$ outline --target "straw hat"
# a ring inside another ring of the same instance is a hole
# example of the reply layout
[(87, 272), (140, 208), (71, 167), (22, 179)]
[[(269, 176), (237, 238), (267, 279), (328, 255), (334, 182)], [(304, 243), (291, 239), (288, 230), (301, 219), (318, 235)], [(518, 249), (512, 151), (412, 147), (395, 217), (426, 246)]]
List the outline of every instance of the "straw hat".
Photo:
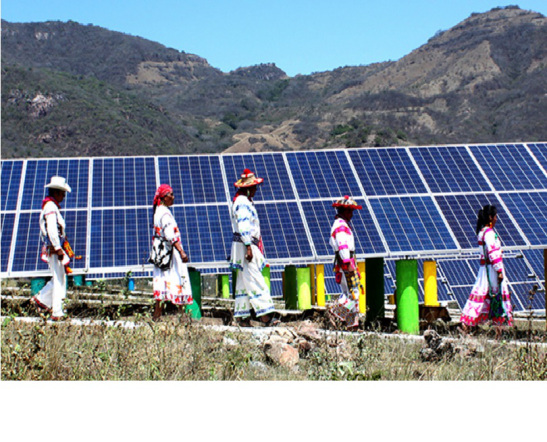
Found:
[(357, 203), (354, 199), (347, 195), (335, 201), (332, 205), (332, 207), (339, 208), (345, 208), (353, 210), (361, 210), (362, 206), (357, 204)]
[(234, 184), (235, 187), (241, 188), (245, 187), (249, 187), (263, 183), (264, 179), (256, 177), (254, 173), (248, 169), (245, 169), (241, 175), (240, 179), (235, 183)]
[(44, 187), (48, 188), (57, 189), (65, 191), (70, 193), (71, 192), (71, 188), (67, 183), (65, 178), (58, 176), (54, 176), (52, 177), (51, 178), (51, 182)]

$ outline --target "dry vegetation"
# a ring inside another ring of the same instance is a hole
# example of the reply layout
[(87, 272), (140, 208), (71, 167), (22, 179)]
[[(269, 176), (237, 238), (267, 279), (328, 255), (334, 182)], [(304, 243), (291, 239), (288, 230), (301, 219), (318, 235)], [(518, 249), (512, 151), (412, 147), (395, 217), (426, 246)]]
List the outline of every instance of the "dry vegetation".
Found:
[[(493, 342), (484, 335), (465, 339), (473, 344), (475, 351), (457, 352), (430, 362), (424, 361), (420, 352), (424, 345), (424, 340), (388, 339), (376, 333), (354, 334), (331, 333), (322, 335), (311, 350), (301, 350), (298, 364), (291, 369), (274, 363), (267, 357), (262, 344), (267, 337), (233, 328), (221, 331), (203, 325), (203, 322), (191, 322), (184, 316), (168, 315), (159, 323), (153, 323), (147, 318), (138, 319), (139, 327), (131, 329), (104, 325), (85, 326), (43, 321), (28, 324), (6, 316), (2, 325), (2, 380), (547, 380), (547, 358), (545, 346), (526, 345), (519, 347), (505, 341)], [(278, 328), (265, 333), (278, 333)]]

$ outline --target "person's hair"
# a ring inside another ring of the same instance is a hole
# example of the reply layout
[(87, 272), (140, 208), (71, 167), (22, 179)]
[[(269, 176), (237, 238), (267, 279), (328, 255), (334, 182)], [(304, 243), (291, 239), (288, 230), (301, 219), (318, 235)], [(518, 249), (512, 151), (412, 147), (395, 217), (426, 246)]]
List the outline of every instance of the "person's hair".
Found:
[(477, 225), (476, 230), (477, 235), (483, 227), (490, 223), (492, 218), (497, 214), (496, 206), (487, 204), (478, 212)]

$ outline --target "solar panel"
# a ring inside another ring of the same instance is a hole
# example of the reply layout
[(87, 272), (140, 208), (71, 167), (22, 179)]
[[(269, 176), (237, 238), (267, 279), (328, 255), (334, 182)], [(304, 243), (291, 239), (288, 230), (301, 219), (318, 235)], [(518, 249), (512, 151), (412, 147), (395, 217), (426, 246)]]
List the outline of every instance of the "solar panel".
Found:
[(23, 164), (23, 161), (2, 161), (1, 170), (1, 176), (0, 180), (1, 184), (1, 197), (0, 210), (5, 211), (12, 210), (16, 210), (20, 186), (20, 182)]
[(462, 146), (446, 147), (416, 148), (411, 149), (411, 153), (424, 177), (429, 187), (433, 193), (459, 192), (486, 192), (491, 190), (489, 185), (466, 148)]
[(256, 204), (265, 250), (265, 255), (267, 259), (313, 258), (313, 254), (299, 210), (296, 202)]
[[(364, 209), (355, 213), (352, 223), (356, 235), (358, 257), (443, 256), (478, 250), (474, 233), (477, 210), (488, 201), (498, 206), (499, 220), (497, 226), (505, 251), (547, 246), (547, 228), (543, 214), (547, 212), (547, 173), (545, 169), (546, 143), (521, 144), (344, 149), (312, 151), (214, 155), (10, 160), (1, 162), (1, 196), (2, 246), (0, 264), (2, 275), (22, 276), (47, 273), (47, 266), (39, 260), (38, 218), (48, 182), (53, 175), (65, 176), (73, 189), (62, 204), (70, 239), (76, 253), (86, 258), (73, 264), (75, 269), (98, 275), (122, 275), (129, 269), (135, 272), (150, 272), (151, 266), (146, 263), (150, 248), (152, 201), (158, 183), (171, 184), (175, 194), (174, 212), (192, 263), (202, 269), (228, 266), (232, 232), (229, 209), (235, 189), (233, 185), (244, 168), (249, 168), (265, 179), (256, 196), (267, 258), (275, 264), (329, 262), (333, 256), (328, 240), (334, 213), (332, 200), (346, 194), (356, 197)], [(542, 267), (543, 255), (530, 252), (528, 268)], [(449, 284), (473, 284), (476, 269), (469, 263), (471, 279), (449, 280)], [(391, 293), (389, 274), (386, 270), (386, 291)], [(533, 282), (519, 276), (513, 283)]]
[(511, 246), (527, 246), (526, 242), (512, 222), (498, 198), (493, 194), (462, 194), (458, 195), (435, 196), (435, 198), (449, 225), (462, 249), (469, 249), (478, 250), (476, 230), (476, 224), (479, 210), (486, 204), (492, 204), (496, 206), (498, 215), (498, 220), (495, 227), (496, 232), (498, 233), (504, 247)]
[(172, 211), (181, 232), (181, 240), (183, 248), (189, 257), (191, 263), (222, 262), (226, 263), (231, 251), (231, 246), (233, 233), (230, 216), (230, 211), (227, 204), (216, 205), (173, 206)]
[(536, 158), (540, 163), (545, 171), (547, 172), (547, 144), (545, 143), (536, 143), (534, 144), (528, 144), (528, 146)]
[(532, 270), (539, 280), (545, 282), (544, 254), (543, 250), (537, 250), (531, 249), (533, 250), (527, 250), (523, 251), (523, 255), (528, 262)]
[(530, 293), (534, 285), (533, 283), (510, 283), (511, 298), (513, 303), (513, 311), (534, 310), (538, 309), (541, 310), (545, 309), (545, 297), (544, 293), (537, 293), (531, 298)]
[(477, 259), (473, 261), (464, 259), (449, 259), (447, 260), (443, 259), (438, 261), (438, 267), (451, 287), (463, 285), (472, 285), (475, 281), (479, 263), (477, 255)]
[(244, 169), (249, 169), (259, 177), (264, 178), (264, 182), (259, 188), (254, 199), (258, 201), (294, 200), (295, 196), (291, 184), (291, 180), (282, 153), (265, 153), (263, 154), (229, 155), (223, 155), (222, 158), (225, 170), (228, 188), (233, 196), (235, 189), (233, 185), (239, 179), (241, 174)]
[(353, 173), (350, 168), (350, 164), (346, 156), (344, 151), (330, 151), (316, 152), (306, 151), (308, 152), (287, 153), (287, 158), (298, 194), (301, 199), (323, 198), (322, 197), (335, 199), (345, 195), (350, 195), (354, 197), (361, 195), (361, 191)]
[(398, 148), (390, 148), (388, 149), (361, 149), (349, 151), (350, 156), (366, 194), (370, 196), (375, 195), (397, 195), (427, 193), (427, 190), (416, 169), (406, 149)]
[(108, 207), (151, 206), (156, 189), (155, 166), (153, 157), (147, 158), (102, 158), (93, 160), (92, 197), (92, 204), (93, 208)]
[(185, 156), (183, 157), (166, 157), (158, 159), (159, 169), (160, 183), (169, 183), (173, 189), (176, 203), (187, 204), (215, 203), (226, 202), (226, 193), (223, 182), (219, 156)]
[(498, 191), (547, 189), (547, 177), (533, 159), (526, 149), (521, 145), (490, 145), (488, 146), (471, 146), (470, 149), (496, 190)]
[(391, 252), (422, 251), (456, 250), (457, 247), (431, 197), (393, 197), (385, 198), (370, 199), (371, 206)]
[(529, 241), (532, 246), (538, 246), (547, 244), (547, 224), (546, 220), (547, 208), (547, 192), (533, 192), (528, 193), (508, 193), (500, 194), (502, 199)]
[[(453, 294), (456, 301), (460, 309), (463, 309), (466, 303), (469, 298), (471, 291), (473, 287), (472, 285), (468, 286), (460, 286), (452, 287)], [(458, 318), (451, 318), (454, 319), (459, 320), (459, 316)]]
[(107, 269), (147, 264), (151, 244), (152, 224), (152, 209), (136, 208), (132, 209), (109, 209), (99, 210), (95, 209), (91, 211), (90, 258), (90, 267)]
[(49, 183), (52, 176), (61, 176), (65, 177), (73, 192), (67, 194), (62, 204), (65, 209), (80, 208), (87, 208), (88, 192), (89, 159), (69, 159), (67, 160), (27, 160), (25, 179), (22, 191), (21, 210), (41, 210), (41, 204), (47, 193), (45, 185)]
[[(332, 201), (302, 201), (302, 205), (309, 230), (318, 256), (333, 256), (332, 246), (329, 245), (331, 228), (334, 221), (335, 210), (332, 206)], [(356, 255), (371, 254), (379, 255), (387, 253), (368, 208), (365, 205), (362, 210), (354, 211), (354, 215), (351, 221), (351, 225), (355, 236)], [(363, 200), (357, 200), (358, 204), (363, 204)]]
[(15, 215), (14, 213), (9, 213), (5, 214), (3, 212), (0, 216), (1, 228), (1, 234), (0, 243), (1, 247), (0, 256), (0, 272), (7, 272), (8, 268), (8, 263), (10, 252), (10, 247), (12, 240), (12, 235), (14, 227)]

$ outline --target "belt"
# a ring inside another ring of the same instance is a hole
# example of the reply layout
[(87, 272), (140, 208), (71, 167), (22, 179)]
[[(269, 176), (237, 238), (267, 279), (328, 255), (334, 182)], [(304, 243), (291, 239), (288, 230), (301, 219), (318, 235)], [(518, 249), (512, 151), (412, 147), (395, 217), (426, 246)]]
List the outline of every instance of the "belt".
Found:
[[(243, 243), (241, 234), (237, 232), (234, 232), (233, 235), (233, 242), (239, 242)], [(254, 245), (258, 246), (260, 242), (260, 239), (252, 237), (251, 236), (251, 241)]]

